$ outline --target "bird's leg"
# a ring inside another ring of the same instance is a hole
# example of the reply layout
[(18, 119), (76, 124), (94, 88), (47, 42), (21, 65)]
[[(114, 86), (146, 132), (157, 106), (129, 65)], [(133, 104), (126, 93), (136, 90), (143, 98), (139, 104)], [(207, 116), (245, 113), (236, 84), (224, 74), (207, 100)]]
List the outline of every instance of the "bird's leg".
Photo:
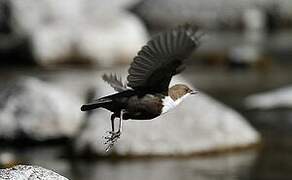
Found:
[(112, 142), (113, 140), (113, 136), (115, 133), (115, 123), (114, 121), (116, 117), (116, 114), (112, 114), (111, 117), (111, 131), (108, 131), (106, 132), (110, 134), (104, 137), (105, 140), (107, 140), (103, 143), (106, 144), (110, 144), (114, 142)]
[(121, 110), (119, 120), (119, 126), (117, 131), (115, 131), (117, 132), (113, 131), (112, 136), (111, 136), (114, 141), (115, 141), (120, 138), (120, 137), (122, 130), (122, 126), (123, 116), (124, 110)]
[(123, 118), (124, 110), (122, 110), (120, 114), (119, 123), (119, 128), (117, 132), (117, 133), (121, 134), (122, 130), (122, 126)]
[(115, 132), (114, 123), (115, 118), (115, 114), (112, 114), (111, 117), (111, 126), (112, 130), (111, 133), (114, 133)]
[(112, 134), (116, 133), (115, 132), (115, 122), (114, 121), (116, 116), (117, 115), (113, 114), (111, 116), (111, 131), (107, 131), (107, 133)]
[(119, 131), (115, 132), (114, 122), (116, 115), (117, 114), (112, 114), (111, 119), (111, 121), (112, 131), (108, 132), (110, 133), (110, 135), (105, 137), (106, 142), (103, 144), (107, 144), (106, 151), (108, 151), (113, 147), (115, 142), (120, 138), (122, 127), (123, 115), (124, 111), (122, 110), (120, 114), (119, 121), (119, 125), (118, 130)]

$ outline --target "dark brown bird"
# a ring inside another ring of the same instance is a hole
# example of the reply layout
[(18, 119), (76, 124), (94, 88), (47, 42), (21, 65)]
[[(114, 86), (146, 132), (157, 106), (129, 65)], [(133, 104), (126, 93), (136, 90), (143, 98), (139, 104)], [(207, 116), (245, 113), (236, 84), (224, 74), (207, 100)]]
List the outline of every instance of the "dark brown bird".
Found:
[[(184, 62), (198, 46), (200, 44), (199, 40), (201, 35), (198, 35), (197, 28), (190, 25), (184, 25), (163, 33), (154, 36), (138, 53), (133, 62), (132, 62), (128, 71), (129, 75), (127, 77), (128, 82), (127, 85), (123, 84), (120, 78), (119, 80), (116, 75), (103, 75), (103, 80), (110, 84), (118, 93), (103, 97), (82, 106), (80, 110), (85, 111), (97, 108), (104, 108), (114, 113), (111, 116), (112, 130), (110, 136), (106, 137), (108, 143), (112, 144), (120, 137), (122, 120), (134, 119), (141, 120), (149, 120), (157, 117), (175, 107), (184, 99), (190, 95), (198, 92), (191, 89), (187, 86), (180, 83), (169, 88), (169, 84), (173, 75), (174, 76), (184, 70)], [(118, 117), (120, 121), (118, 130), (116, 133), (114, 121)]]

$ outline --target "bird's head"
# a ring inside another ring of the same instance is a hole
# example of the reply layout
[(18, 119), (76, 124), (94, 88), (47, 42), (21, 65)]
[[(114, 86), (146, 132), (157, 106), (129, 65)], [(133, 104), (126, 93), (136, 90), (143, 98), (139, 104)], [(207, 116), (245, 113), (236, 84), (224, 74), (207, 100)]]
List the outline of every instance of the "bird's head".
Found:
[(168, 94), (173, 100), (174, 101), (178, 100), (183, 99), (188, 96), (190, 95), (197, 94), (198, 92), (197, 90), (193, 90), (188, 87), (187, 85), (181, 84), (177, 84), (175, 85), (170, 88), (169, 89)]

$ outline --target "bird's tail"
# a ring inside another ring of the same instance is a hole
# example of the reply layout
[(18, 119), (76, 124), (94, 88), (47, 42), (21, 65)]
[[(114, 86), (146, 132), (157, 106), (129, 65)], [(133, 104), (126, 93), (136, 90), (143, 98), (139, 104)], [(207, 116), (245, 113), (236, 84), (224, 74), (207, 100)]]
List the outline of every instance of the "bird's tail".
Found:
[(102, 106), (108, 103), (112, 102), (112, 100), (110, 99), (101, 98), (99, 99), (94, 101), (87, 104), (82, 105), (81, 110), (82, 111), (86, 111), (102, 107), (104, 107)]

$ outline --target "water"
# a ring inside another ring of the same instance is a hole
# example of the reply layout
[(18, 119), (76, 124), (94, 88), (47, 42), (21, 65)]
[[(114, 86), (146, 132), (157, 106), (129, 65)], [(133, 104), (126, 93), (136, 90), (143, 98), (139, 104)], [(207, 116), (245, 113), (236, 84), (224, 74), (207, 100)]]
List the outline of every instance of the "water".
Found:
[(239, 152), (231, 152), (226, 154), (197, 157), (167, 158), (149, 158), (127, 159), (116, 160), (114, 159), (75, 159), (75, 160), (63, 158), (61, 157), (64, 152), (60, 146), (58, 147), (42, 147), (32, 148), (15, 151), (14, 152), (18, 157), (21, 163), (38, 165), (55, 171), (73, 180), (93, 180), (97, 179), (116, 180), (126, 180), (130, 179), (151, 180), (164, 179), (175, 180), (182, 179), (186, 180), (199, 179), (205, 180), (218, 179), (224, 179), (237, 180), (250, 179), (253, 169), (253, 165), (257, 156), (257, 150), (251, 150)]
[(174, 180), (183, 179), (187, 180), (196, 179), (244, 179), (250, 174), (251, 168), (250, 164), (254, 159), (254, 152), (246, 152), (238, 154), (232, 154), (209, 157), (191, 158), (192, 157), (179, 159), (172, 158), (158, 159), (127, 160), (119, 161), (114, 161), (102, 160), (94, 163), (82, 162), (77, 165), (77, 168), (81, 174), (78, 175), (80, 179), (107, 179), (112, 180), (117, 179), (124, 180), (133, 179), (150, 180), (165, 179)]

